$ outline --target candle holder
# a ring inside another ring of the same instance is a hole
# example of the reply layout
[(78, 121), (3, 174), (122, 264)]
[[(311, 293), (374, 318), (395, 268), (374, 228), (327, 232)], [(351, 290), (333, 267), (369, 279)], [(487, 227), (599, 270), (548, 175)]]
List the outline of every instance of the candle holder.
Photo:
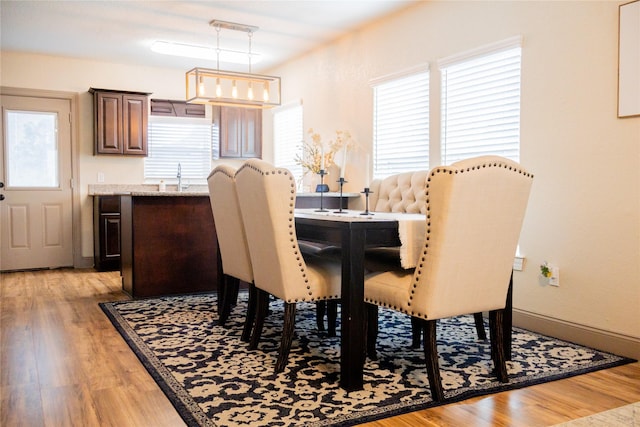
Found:
[(324, 169), (322, 169), (317, 173), (319, 174), (321, 179), (321, 183), (316, 186), (316, 192), (320, 193), (320, 209), (317, 209), (316, 212), (328, 212), (328, 210), (324, 209), (323, 204), (323, 195), (324, 193), (329, 191), (329, 189), (328, 185), (324, 183), (324, 176), (328, 174)]
[(373, 215), (373, 213), (369, 211), (369, 194), (373, 193), (370, 189), (369, 187), (365, 187), (362, 193), (363, 194), (365, 194), (365, 211), (360, 214), (363, 215)]
[(338, 211), (334, 211), (334, 213), (346, 213), (346, 211), (343, 211), (343, 185), (348, 182), (342, 177), (340, 177), (338, 181), (340, 188), (339, 210)]

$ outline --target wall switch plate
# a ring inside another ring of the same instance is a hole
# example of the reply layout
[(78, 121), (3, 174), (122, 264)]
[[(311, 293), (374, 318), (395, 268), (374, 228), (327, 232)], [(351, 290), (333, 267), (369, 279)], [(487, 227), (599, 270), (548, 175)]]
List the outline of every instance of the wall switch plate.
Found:
[(103, 183), (105, 180), (105, 174), (102, 172), (98, 172), (97, 175), (97, 182), (99, 183)]

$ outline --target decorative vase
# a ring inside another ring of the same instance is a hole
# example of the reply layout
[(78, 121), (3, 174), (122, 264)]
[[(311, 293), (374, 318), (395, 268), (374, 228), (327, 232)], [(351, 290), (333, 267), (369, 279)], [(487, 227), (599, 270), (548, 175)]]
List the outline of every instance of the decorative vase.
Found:
[(332, 164), (327, 170), (328, 174), (324, 178), (324, 182), (329, 185), (329, 189), (331, 192), (335, 192), (339, 191), (339, 183), (337, 182), (340, 176), (340, 167), (336, 164)]

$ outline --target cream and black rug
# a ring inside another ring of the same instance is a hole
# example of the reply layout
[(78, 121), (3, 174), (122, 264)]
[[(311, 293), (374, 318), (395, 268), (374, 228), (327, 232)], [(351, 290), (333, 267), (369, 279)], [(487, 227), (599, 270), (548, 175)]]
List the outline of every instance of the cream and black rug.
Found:
[[(108, 303), (102, 303), (101, 307), (179, 412), (188, 426), (226, 426), (249, 425), (287, 426), (291, 425), (324, 426), (352, 425), (435, 406), (431, 399), (422, 351), (411, 350), (410, 318), (388, 310), (380, 309), (380, 335), (377, 344), (379, 361), (366, 361), (364, 376), (365, 387), (362, 391), (347, 393), (338, 387), (340, 346), (339, 337), (332, 338), (316, 329), (314, 304), (299, 304), (295, 337), (286, 371), (276, 376), (273, 372), (280, 336), (283, 306), (279, 301), (272, 301), (260, 348), (250, 352), (240, 338), (246, 305), (243, 294), (224, 328), (217, 325), (216, 294), (205, 294)], [(490, 347), (488, 342), (478, 342), (472, 316), (440, 321), (438, 327), (438, 344), (441, 372), (447, 403), (472, 397), (541, 383), (627, 363), (631, 360), (514, 328), (512, 358), (507, 364), (510, 380), (508, 384), (499, 383), (491, 373)]]

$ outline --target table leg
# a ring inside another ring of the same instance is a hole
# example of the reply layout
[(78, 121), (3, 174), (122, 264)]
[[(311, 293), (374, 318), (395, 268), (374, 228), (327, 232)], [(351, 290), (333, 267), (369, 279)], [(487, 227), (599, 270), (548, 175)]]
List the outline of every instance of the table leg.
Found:
[(505, 354), (505, 360), (511, 360), (512, 351), (512, 313), (513, 305), (512, 301), (513, 295), (513, 270), (511, 274), (508, 290), (505, 308), (503, 319), (503, 346)]
[(342, 232), (342, 273), (341, 318), (341, 365), (340, 386), (347, 391), (361, 390), (363, 386), (363, 370), (365, 338), (364, 271), (364, 254), (366, 233), (364, 229), (347, 227)]

